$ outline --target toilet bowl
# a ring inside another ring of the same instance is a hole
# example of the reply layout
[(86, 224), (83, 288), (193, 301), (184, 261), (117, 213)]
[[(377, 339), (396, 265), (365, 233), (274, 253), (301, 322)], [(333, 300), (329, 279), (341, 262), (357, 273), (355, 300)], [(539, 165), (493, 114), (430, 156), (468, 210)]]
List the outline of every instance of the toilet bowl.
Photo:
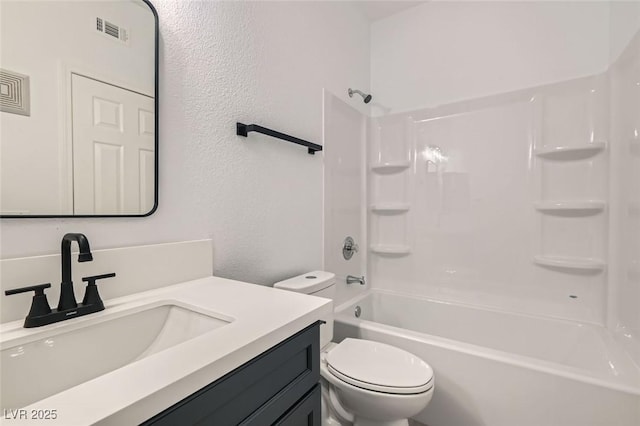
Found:
[[(348, 338), (339, 343), (330, 342), (333, 336), (333, 317), (323, 319), (328, 323), (321, 328), (321, 364), (320, 369), (322, 380), (322, 416), (324, 425), (387, 426), (408, 426), (408, 419), (422, 411), (430, 401), (434, 391), (434, 374), (430, 366), (418, 357), (406, 351), (383, 343), (360, 339)], [(335, 274), (322, 271), (314, 271), (273, 284), (275, 288), (304, 293), (333, 299), (335, 292)]]

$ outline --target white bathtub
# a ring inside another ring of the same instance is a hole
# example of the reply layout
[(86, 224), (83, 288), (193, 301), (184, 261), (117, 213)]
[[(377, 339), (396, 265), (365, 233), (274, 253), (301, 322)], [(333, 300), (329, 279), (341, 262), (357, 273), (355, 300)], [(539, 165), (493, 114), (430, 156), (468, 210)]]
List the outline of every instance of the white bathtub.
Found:
[[(334, 340), (339, 341), (347, 337), (356, 337), (388, 343), (412, 352), (422, 358), (434, 368), (436, 381), (435, 393), (430, 405), (414, 419), (431, 426), (640, 426), (640, 360), (633, 360), (618, 344), (605, 328), (594, 325), (517, 314), (436, 301), (385, 291), (375, 290), (336, 308)], [(354, 316), (356, 305), (361, 307), (360, 319)]]

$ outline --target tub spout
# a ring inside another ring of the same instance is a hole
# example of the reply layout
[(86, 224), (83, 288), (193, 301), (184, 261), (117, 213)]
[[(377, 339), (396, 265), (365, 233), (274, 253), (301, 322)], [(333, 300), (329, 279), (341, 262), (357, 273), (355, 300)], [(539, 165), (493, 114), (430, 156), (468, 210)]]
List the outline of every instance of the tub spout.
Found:
[(364, 276), (358, 277), (350, 275), (349, 274), (346, 278), (346, 282), (347, 284), (358, 283), (361, 285), (365, 285), (366, 284)]

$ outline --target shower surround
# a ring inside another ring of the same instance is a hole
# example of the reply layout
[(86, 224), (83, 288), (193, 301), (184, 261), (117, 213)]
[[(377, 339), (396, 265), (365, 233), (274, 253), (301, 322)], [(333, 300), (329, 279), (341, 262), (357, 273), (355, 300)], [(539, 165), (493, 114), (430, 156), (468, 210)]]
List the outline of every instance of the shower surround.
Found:
[[(630, 426), (640, 423), (640, 354), (637, 337), (637, 269), (638, 213), (633, 208), (637, 180), (623, 178), (627, 192), (612, 198), (609, 181), (614, 173), (637, 174), (637, 130), (640, 126), (638, 108), (616, 129), (625, 136), (612, 137), (611, 121), (624, 119), (610, 113), (640, 100), (640, 93), (628, 77), (640, 75), (636, 42), (626, 58), (604, 74), (423, 110), (370, 119), (369, 227), (370, 253), (367, 271), (373, 288), (369, 296), (344, 305), (335, 321), (338, 337), (358, 336), (392, 344), (417, 354), (433, 366), (439, 385), (430, 406), (416, 418), (432, 426), (455, 424), (600, 426), (609, 423)], [(358, 320), (351, 315), (356, 304), (369, 313)], [(627, 274), (612, 281), (608, 272), (612, 267)], [(613, 154), (622, 167), (609, 170)], [(624, 234), (612, 237), (619, 225)], [(547, 350), (556, 352), (546, 357), (539, 354)], [(516, 391), (527, 391), (526, 399)], [(489, 394), (486, 386), (496, 386)]]
[(605, 322), (604, 297), (606, 292), (608, 175), (608, 110), (609, 90), (605, 74), (435, 108), (373, 118), (370, 126), (369, 227), (371, 257), (369, 274), (376, 287), (442, 299), (502, 308), (519, 312), (601, 323)]
[[(368, 132), (368, 230), (371, 254), (368, 264), (370, 281), (374, 287), (533, 314), (604, 324), (609, 321), (610, 196), (612, 131), (612, 90), (615, 60), (624, 53), (634, 56), (630, 30), (640, 28), (640, 11), (634, 6), (600, 2), (435, 2), (422, 5), (372, 24), (372, 112)], [(630, 16), (638, 16), (638, 23), (631, 23)]]
[[(372, 24), (372, 109), (366, 121), (366, 188), (362, 208), (366, 212), (367, 292), (343, 303), (336, 319), (336, 338), (358, 337), (381, 341), (412, 351), (433, 365), (438, 385), (431, 405), (415, 418), (432, 426), (462, 425), (637, 425), (640, 419), (640, 148), (640, 5), (632, 3), (578, 3), (430, 2)], [(341, 169), (340, 158), (329, 155), (324, 161), (332, 171)], [(325, 127), (326, 154), (336, 140)], [(332, 248), (326, 242), (339, 238), (325, 233), (325, 252)], [(352, 315), (356, 304), (364, 310), (361, 319)], [(538, 356), (545, 347), (551, 357)], [(324, 192), (341, 185), (334, 181)], [(354, 117), (350, 129), (358, 128)], [(504, 409), (512, 402), (517, 409)]]

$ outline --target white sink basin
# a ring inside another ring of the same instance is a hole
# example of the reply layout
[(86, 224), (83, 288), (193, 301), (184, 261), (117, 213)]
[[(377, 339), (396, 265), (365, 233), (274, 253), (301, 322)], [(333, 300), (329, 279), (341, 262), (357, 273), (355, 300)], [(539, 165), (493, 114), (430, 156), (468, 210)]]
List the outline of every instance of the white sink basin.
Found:
[(36, 334), (1, 342), (1, 408), (19, 408), (40, 400), (194, 338), (230, 323), (232, 319), (223, 315), (204, 313), (168, 301), (125, 310), (105, 311), (69, 321), (68, 326), (65, 322)]

